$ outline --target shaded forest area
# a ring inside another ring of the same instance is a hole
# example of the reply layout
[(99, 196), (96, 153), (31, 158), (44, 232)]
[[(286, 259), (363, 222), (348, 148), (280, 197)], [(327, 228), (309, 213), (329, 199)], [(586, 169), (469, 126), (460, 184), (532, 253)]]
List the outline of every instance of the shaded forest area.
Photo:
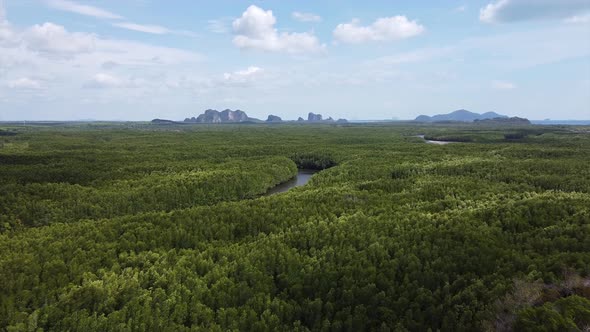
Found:
[[(73, 126), (3, 127), (0, 142), (0, 330), (15, 331), (365, 331), (472, 331), (476, 330), (561, 331), (585, 330), (590, 324), (590, 140), (589, 127), (514, 127), (387, 125), (277, 125), (161, 126), (137, 124), (80, 124)], [(307, 185), (277, 195), (261, 196), (270, 188), (293, 177), (299, 168), (320, 169)], [(417, 134), (427, 138), (464, 142), (445, 145), (426, 144)]]

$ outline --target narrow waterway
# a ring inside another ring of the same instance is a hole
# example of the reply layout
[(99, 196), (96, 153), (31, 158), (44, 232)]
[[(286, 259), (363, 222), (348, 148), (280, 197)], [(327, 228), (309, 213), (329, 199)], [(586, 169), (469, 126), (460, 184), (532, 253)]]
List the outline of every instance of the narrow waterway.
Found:
[(318, 172), (315, 170), (299, 170), (297, 176), (290, 180), (282, 183), (268, 190), (265, 196), (273, 195), (276, 194), (288, 191), (292, 188), (304, 185), (310, 180), (313, 174)]
[(460, 142), (452, 141), (441, 141), (429, 140), (425, 139), (425, 135), (418, 135), (416, 136), (422, 138), (425, 142), (429, 144), (444, 145), (452, 143), (458, 143)]

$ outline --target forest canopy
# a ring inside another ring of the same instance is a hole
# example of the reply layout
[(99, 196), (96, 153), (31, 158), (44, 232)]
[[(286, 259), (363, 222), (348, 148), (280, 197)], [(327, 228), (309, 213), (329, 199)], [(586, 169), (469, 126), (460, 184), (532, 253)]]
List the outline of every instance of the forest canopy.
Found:
[[(70, 126), (0, 127), (0, 331), (98, 331), (216, 331), (239, 330), (266, 331), (379, 331), (568, 330), (582, 330), (590, 325), (590, 133), (589, 127), (402, 125), (393, 124), (160, 126), (149, 124), (86, 124)], [(273, 196), (263, 195), (271, 188), (296, 176), (298, 168), (321, 170), (307, 184)], [(460, 141), (445, 145), (427, 144), (418, 134), (428, 139)]]

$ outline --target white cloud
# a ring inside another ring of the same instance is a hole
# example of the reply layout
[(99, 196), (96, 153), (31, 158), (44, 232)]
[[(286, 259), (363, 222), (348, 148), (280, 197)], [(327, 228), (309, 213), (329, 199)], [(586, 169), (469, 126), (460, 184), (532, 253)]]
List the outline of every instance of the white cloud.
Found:
[(235, 32), (239, 35), (242, 35), (258, 39), (265, 39), (268, 35), (277, 34), (274, 26), (276, 23), (276, 19), (270, 10), (266, 11), (256, 6), (250, 5), (240, 18), (236, 19), (232, 24)]
[(480, 9), (480, 21), (487, 23), (494, 23), (513, 22), (536, 19), (565, 19), (590, 10), (590, 1), (586, 0), (497, 0)]
[(503, 90), (511, 90), (516, 88), (516, 86), (514, 83), (505, 81), (494, 81), (492, 82), (492, 86), (494, 89)]
[(97, 73), (89, 80), (82, 86), (85, 88), (106, 89), (111, 88), (137, 88), (148, 84), (146, 80), (135, 78), (122, 78), (118, 76), (112, 74), (106, 73)]
[(234, 45), (243, 49), (253, 49), (274, 52), (301, 53), (322, 51), (326, 46), (321, 45), (317, 37), (312, 33), (288, 33), (286, 32), (278, 33), (275, 27), (276, 19), (271, 10), (266, 11), (252, 4), (242, 15), (241, 17), (233, 21), (233, 29), (236, 35), (233, 40)]
[(466, 5), (462, 5), (457, 7), (453, 10), (456, 12), (465, 12), (467, 8), (467, 6)]
[(130, 22), (118, 22), (116, 23), (112, 23), (112, 25), (118, 27), (130, 30), (141, 32), (153, 34), (159, 34), (157, 35), (167, 34), (172, 31), (162, 26), (154, 25), (146, 25), (138, 24)]
[(296, 20), (300, 21), (301, 22), (321, 22), (322, 18), (318, 15), (312, 13), (308, 13), (298, 12), (296, 11), (292, 13), (292, 17)]
[(28, 48), (31, 50), (44, 53), (58, 53), (67, 54), (91, 52), (95, 49), (96, 39), (95, 35), (84, 33), (70, 33), (62, 26), (47, 22), (41, 25), (36, 24), (25, 31), (23, 35), (23, 40)]
[(244, 70), (241, 70), (230, 73), (224, 73), (223, 77), (225, 81), (232, 82), (245, 82), (251, 80), (258, 75), (263, 71), (261, 68), (255, 66), (251, 66)]
[(65, 0), (46, 0), (46, 3), (51, 7), (59, 10), (71, 12), (87, 16), (103, 19), (120, 19), (123, 17), (103, 9), (97, 7), (86, 5), (82, 5), (71, 1)]
[(105, 88), (120, 87), (124, 85), (123, 80), (119, 78), (109, 74), (102, 73), (98, 73), (89, 81), (85, 85), (85, 87), (92, 88)]
[(22, 31), (18, 31), (7, 25), (3, 27), (0, 23), (0, 37), (5, 36), (0, 41), (0, 59), (7, 54), (13, 54), (21, 58), (36, 58), (40, 56), (55, 59), (55, 57), (67, 58), (71, 61), (70, 65), (81, 66), (91, 64), (101, 64), (107, 61), (111, 61), (123, 65), (163, 65), (186, 62), (195, 62), (201, 60), (202, 56), (196, 53), (173, 48), (155, 46), (139, 42), (114, 39), (104, 39), (94, 34), (67, 31), (63, 26), (48, 22), (41, 25), (37, 24)]
[(37, 80), (26, 77), (24, 77), (8, 82), (7, 86), (13, 89), (41, 89), (42, 87), (41, 82)]
[[(57, 102), (73, 105), (80, 101), (76, 96), (92, 99), (97, 96), (104, 101), (123, 101), (155, 94), (164, 84), (165, 80), (183, 75), (188, 71), (198, 74), (199, 62), (204, 58), (197, 53), (174, 48), (157, 46), (135, 41), (102, 38), (94, 34), (68, 31), (65, 27), (52, 23), (37, 24), (20, 30), (12, 26), (6, 21), (0, 21), (0, 76), (12, 79), (0, 83), (7, 88), (37, 91), (36, 97), (46, 101), (50, 99)], [(8, 89), (0, 90), (0, 99), (4, 95), (12, 102), (20, 102), (16, 94), (6, 95)], [(80, 90), (81, 87), (92, 88), (100, 88), (115, 87), (120, 89), (111, 89), (106, 93), (98, 92), (93, 89)], [(22, 100), (23, 103), (37, 103), (42, 101)], [(51, 81), (51, 85), (44, 85), (45, 81)]]
[(415, 21), (410, 21), (404, 16), (393, 16), (395, 17), (380, 18), (368, 26), (361, 26), (359, 19), (354, 19), (349, 23), (344, 23), (340, 24), (334, 29), (333, 34), (335, 39), (341, 42), (348, 43), (361, 43), (371, 41), (391, 41), (413, 37), (419, 35), (426, 29)]
[(509, 3), (509, 0), (501, 0), (495, 3), (490, 3), (483, 8), (480, 9), (480, 14), (479, 18), (481, 22), (491, 23), (495, 21), (498, 12)]

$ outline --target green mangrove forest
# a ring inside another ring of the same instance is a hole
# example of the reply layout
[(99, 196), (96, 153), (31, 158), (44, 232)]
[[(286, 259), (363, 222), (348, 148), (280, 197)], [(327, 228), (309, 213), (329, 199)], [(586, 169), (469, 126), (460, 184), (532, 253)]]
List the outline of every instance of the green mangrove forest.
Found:
[[(584, 331), (590, 327), (590, 126), (530, 126), (374, 124), (317, 125), (157, 125), (145, 123), (92, 123), (30, 126), (0, 124), (0, 331)], [(316, 170), (308, 183), (274, 195), (265, 195), (270, 189), (295, 177), (299, 169)], [(426, 143), (425, 139), (456, 142), (443, 145)]]

